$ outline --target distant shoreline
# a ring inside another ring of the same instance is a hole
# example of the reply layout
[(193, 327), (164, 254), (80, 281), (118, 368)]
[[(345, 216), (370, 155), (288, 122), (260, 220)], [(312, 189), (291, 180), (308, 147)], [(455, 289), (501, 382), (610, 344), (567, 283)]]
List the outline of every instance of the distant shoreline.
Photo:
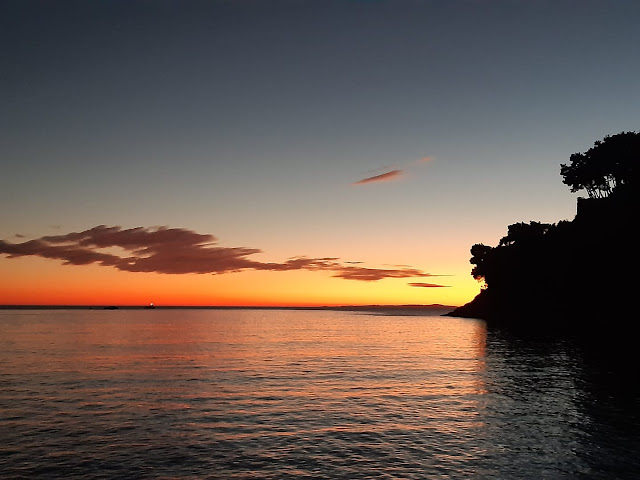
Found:
[[(452, 306), (437, 304), (431, 304), (429, 305), (354, 305), (332, 306), (215, 306), (182, 306), (178, 305), (160, 306), (154, 306), (152, 310), (333, 310), (356, 311), (375, 311), (408, 310), (416, 311), (423, 310), (454, 310), (457, 306)], [(113, 305), (0, 305), (0, 310), (149, 310), (149, 306)]]

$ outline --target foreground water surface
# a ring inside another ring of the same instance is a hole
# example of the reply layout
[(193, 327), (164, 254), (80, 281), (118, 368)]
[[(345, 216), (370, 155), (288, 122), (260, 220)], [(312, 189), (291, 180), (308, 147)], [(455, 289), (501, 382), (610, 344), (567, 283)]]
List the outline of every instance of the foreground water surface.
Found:
[(599, 366), (570, 341), (525, 341), (487, 328), (483, 321), (443, 317), (438, 312), (404, 315), (340, 311), (254, 310), (32, 310), (0, 312), (0, 470), (3, 478), (103, 478), (338, 479), (343, 478), (640, 479), (640, 407), (633, 377), (623, 378), (609, 366)]

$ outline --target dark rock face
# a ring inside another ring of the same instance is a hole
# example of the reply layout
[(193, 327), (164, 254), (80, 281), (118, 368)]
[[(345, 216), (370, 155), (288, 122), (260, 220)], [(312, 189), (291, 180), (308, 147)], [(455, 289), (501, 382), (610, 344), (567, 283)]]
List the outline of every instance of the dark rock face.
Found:
[(523, 327), (545, 327), (572, 328), (578, 325), (598, 325), (615, 316), (631, 312), (637, 293), (637, 252), (631, 249), (637, 245), (637, 197), (629, 190), (601, 199), (579, 200), (577, 214), (573, 221), (559, 222), (537, 236), (521, 239), (489, 249), (483, 259), (482, 271), (487, 286), (473, 301), (450, 312), (451, 316), (481, 318), (495, 324)]

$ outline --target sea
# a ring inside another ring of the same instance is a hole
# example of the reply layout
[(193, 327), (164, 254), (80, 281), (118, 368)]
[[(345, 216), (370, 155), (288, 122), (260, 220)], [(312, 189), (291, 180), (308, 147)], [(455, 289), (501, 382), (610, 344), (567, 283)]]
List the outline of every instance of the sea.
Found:
[(422, 310), (166, 309), (0, 310), (0, 477), (4, 479), (566, 479), (640, 479), (640, 409), (637, 370), (602, 361), (601, 355), (568, 338), (529, 338), (490, 328), (483, 321), (442, 316), (439, 310)]

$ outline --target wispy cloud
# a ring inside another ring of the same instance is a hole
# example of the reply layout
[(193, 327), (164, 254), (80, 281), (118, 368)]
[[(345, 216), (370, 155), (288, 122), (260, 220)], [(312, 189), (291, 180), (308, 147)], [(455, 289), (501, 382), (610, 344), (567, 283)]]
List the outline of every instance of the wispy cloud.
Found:
[(407, 266), (392, 268), (374, 268), (361, 266), (359, 262), (341, 261), (336, 257), (293, 257), (283, 262), (259, 262), (250, 257), (263, 252), (258, 248), (217, 246), (217, 237), (209, 234), (201, 234), (187, 229), (162, 227), (153, 228), (139, 227), (124, 229), (118, 226), (101, 225), (81, 232), (46, 236), (20, 243), (13, 243), (0, 239), (0, 253), (10, 258), (34, 256), (62, 261), (66, 265), (84, 265), (95, 264), (112, 267), (126, 272), (149, 272), (167, 274), (222, 274), (249, 270), (278, 271), (302, 270), (331, 272), (334, 277), (351, 280), (374, 281), (390, 278), (430, 277), (434, 275)]
[(416, 282), (411, 282), (413, 283), (408, 283), (408, 285), (413, 287), (432, 288), (438, 288), (449, 287), (451, 286), (430, 283)]
[(374, 281), (386, 278), (398, 278), (421, 277), (428, 277), (433, 276), (416, 269), (407, 267), (393, 269), (371, 268), (355, 266), (337, 266), (333, 269), (336, 273), (333, 275), (340, 278), (353, 280)]
[(408, 164), (404, 164), (404, 166), (397, 166), (394, 168), (393, 166), (381, 167), (388, 171), (383, 173), (353, 182), (352, 185), (361, 185), (374, 183), (394, 181), (408, 175), (413, 168), (418, 168), (418, 166), (433, 162), (433, 157), (429, 156), (425, 156)]
[(355, 182), (353, 182), (353, 185), (359, 185), (372, 183), (383, 182), (387, 182), (396, 180), (403, 175), (403, 170), (397, 169), (370, 177), (365, 178)]

